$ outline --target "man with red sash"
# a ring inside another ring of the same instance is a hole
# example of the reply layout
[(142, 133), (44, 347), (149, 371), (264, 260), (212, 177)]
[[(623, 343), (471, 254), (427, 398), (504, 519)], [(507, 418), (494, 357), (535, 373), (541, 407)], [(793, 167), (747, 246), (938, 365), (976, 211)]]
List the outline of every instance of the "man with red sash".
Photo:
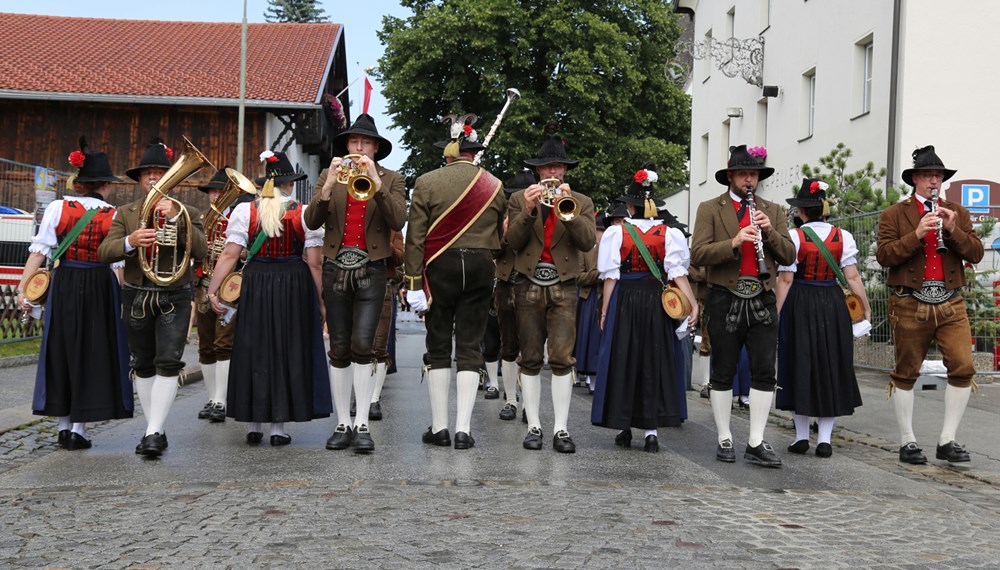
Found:
[[(781, 467), (781, 461), (763, 437), (776, 385), (775, 360), (779, 327), (774, 288), (777, 265), (789, 265), (795, 261), (795, 247), (788, 234), (784, 213), (778, 204), (748, 194), (775, 171), (765, 165), (766, 151), (763, 147), (740, 146), (731, 147), (727, 167), (716, 172), (715, 180), (729, 188), (724, 194), (701, 203), (697, 212), (691, 249), (691, 265), (704, 266), (709, 289), (705, 309), (712, 349), (710, 398), (718, 434), (717, 461), (736, 462), (730, 426), (733, 382), (742, 348), (746, 345), (751, 368), (750, 407), (750, 428), (744, 459), (749, 462), (769, 467)], [(765, 278), (759, 271), (758, 244), (768, 274)]]
[(877, 261), (889, 270), (888, 285), (894, 289), (888, 305), (895, 350), (896, 365), (891, 375), (890, 391), (901, 434), (900, 462), (923, 465), (927, 460), (917, 445), (912, 426), (914, 395), (912, 389), (931, 341), (935, 340), (948, 372), (948, 383), (944, 397), (945, 408), (943, 425), (936, 451), (936, 458), (954, 463), (971, 461), (968, 452), (955, 441), (957, 429), (969, 400), (974, 370), (971, 352), (971, 331), (964, 301), (959, 292), (966, 283), (963, 262), (978, 263), (984, 256), (984, 243), (976, 236), (968, 211), (958, 203), (942, 200), (936, 205), (933, 197), (939, 196), (942, 184), (957, 172), (945, 167), (931, 145), (913, 151), (913, 168), (903, 170), (902, 179), (915, 189), (912, 196), (884, 210), (879, 219)]
[(417, 178), (412, 195), (406, 236), (404, 284), (408, 303), (417, 311), (426, 311), (426, 351), (424, 359), (433, 422), (423, 436), (423, 443), (441, 446), (451, 446), (448, 419), (448, 401), (453, 338), (457, 363), (457, 408), (454, 443), (455, 449), (467, 449), (475, 445), (471, 433), (471, 417), (478, 390), (482, 357), (480, 350), (492, 293), (494, 272), (493, 255), (499, 250), (506, 201), (501, 182), (486, 170), (473, 164), (476, 153), (484, 148), (473, 128), (475, 115), (451, 116), (450, 141), (435, 143), (444, 153), (447, 165)]
[(551, 390), (554, 414), (553, 449), (561, 453), (575, 453), (575, 445), (567, 430), (575, 363), (577, 284), (581, 255), (595, 247), (596, 235), (593, 202), (586, 196), (574, 192), (563, 179), (567, 171), (579, 162), (567, 157), (564, 142), (551, 123), (546, 128), (546, 137), (535, 157), (524, 161), (525, 165), (535, 168), (541, 180), (558, 178), (557, 196), (570, 197), (577, 202), (575, 217), (567, 221), (560, 218), (557, 207), (548, 207), (540, 203), (544, 186), (536, 183), (511, 196), (506, 240), (516, 253), (513, 269), (517, 272), (511, 278), (521, 354), (519, 360), (522, 395), (528, 428), (522, 447), (531, 450), (541, 450), (543, 434), (539, 418), (541, 391), (541, 373), (546, 342), (549, 362), (552, 371)]

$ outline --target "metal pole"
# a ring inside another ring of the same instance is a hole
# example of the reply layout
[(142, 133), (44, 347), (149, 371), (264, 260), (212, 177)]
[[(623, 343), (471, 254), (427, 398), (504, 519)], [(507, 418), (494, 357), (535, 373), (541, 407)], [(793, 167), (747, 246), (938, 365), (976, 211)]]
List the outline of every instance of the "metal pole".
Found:
[(236, 165), (236, 169), (240, 171), (244, 171), (243, 155), (244, 151), (245, 98), (246, 84), (247, 37), (247, 1), (243, 0), (243, 15), (241, 29), (241, 48), (240, 71), (239, 94), (238, 125), (238, 143)]

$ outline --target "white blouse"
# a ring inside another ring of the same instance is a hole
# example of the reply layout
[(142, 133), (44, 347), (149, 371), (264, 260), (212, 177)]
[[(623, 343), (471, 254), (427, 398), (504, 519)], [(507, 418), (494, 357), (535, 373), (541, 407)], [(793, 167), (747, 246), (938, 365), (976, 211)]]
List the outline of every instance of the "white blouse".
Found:
[[(227, 243), (234, 243), (244, 248), (248, 248), (248, 230), (250, 215), (250, 202), (245, 202), (237, 205), (230, 216), (226, 231), (227, 237)], [(324, 231), (322, 226), (316, 230), (310, 230), (303, 220), (302, 225), (305, 231), (305, 248), (316, 247), (321, 247), (323, 243)], [(299, 212), (303, 217), (308, 205), (300, 204)], [(291, 197), (282, 197), (283, 202), (291, 201)]]
[[(843, 250), (840, 262), (841, 268), (858, 263), (856, 259), (859, 252), (855, 239), (851, 233), (841, 228), (841, 235), (843, 246)], [(825, 241), (830, 234), (833, 228), (832, 224), (822, 221), (811, 221), (803, 225), (806, 225), (815, 232), (820, 239)], [(800, 246), (798, 230), (790, 229), (789, 232), (790, 237), (795, 246), (796, 254), (796, 260)], [(794, 262), (790, 265), (778, 265), (778, 272), (797, 272), (797, 262)]]
[[(100, 198), (80, 196), (81, 197), (67, 197), (52, 202), (46, 207), (36, 235), (32, 238), (29, 253), (39, 253), (49, 258), (53, 250), (58, 247), (58, 238), (56, 234), (56, 230), (59, 223), (64, 202), (78, 202), (87, 210), (106, 207), (114, 207)], [(124, 267), (124, 260), (111, 264), (112, 269)]]
[[(601, 279), (620, 279), (620, 268), (621, 262), (620, 253), (623, 235), (623, 226), (615, 225), (606, 229), (598, 246), (598, 269)], [(683, 233), (675, 228), (669, 228), (664, 237), (665, 241), (665, 256), (663, 262), (663, 267), (666, 272), (666, 280), (671, 280), (677, 277), (687, 275), (690, 262), (690, 251)], [(625, 219), (643, 232), (663, 223), (661, 219)]]

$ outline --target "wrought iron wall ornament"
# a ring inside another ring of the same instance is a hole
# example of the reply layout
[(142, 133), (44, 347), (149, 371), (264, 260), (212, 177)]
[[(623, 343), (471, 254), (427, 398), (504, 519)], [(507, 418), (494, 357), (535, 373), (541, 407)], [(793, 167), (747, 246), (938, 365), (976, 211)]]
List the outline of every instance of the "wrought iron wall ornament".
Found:
[(728, 77), (741, 77), (748, 83), (759, 87), (763, 85), (764, 36), (760, 36), (746, 39), (729, 38), (725, 40), (718, 40), (710, 38), (684, 46), (694, 59), (704, 59), (710, 56), (720, 71)]

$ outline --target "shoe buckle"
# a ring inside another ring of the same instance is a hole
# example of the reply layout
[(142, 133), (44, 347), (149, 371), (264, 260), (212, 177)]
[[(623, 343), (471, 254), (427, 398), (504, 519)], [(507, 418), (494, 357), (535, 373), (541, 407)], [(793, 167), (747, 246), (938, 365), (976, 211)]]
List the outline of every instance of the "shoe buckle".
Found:
[(529, 434), (540, 436), (542, 435), (542, 433), (540, 429), (535, 427), (531, 427), (530, 429), (529, 427)]
[(561, 430), (555, 434), (555, 437), (559, 439), (569, 439), (570, 437), (567, 431), (563, 430)]
[(733, 449), (733, 444), (731, 440), (727, 439), (719, 443), (720, 448), (725, 449)]
[(762, 442), (763, 449), (770, 452), (773, 452), (773, 449), (770, 444), (766, 442)]

